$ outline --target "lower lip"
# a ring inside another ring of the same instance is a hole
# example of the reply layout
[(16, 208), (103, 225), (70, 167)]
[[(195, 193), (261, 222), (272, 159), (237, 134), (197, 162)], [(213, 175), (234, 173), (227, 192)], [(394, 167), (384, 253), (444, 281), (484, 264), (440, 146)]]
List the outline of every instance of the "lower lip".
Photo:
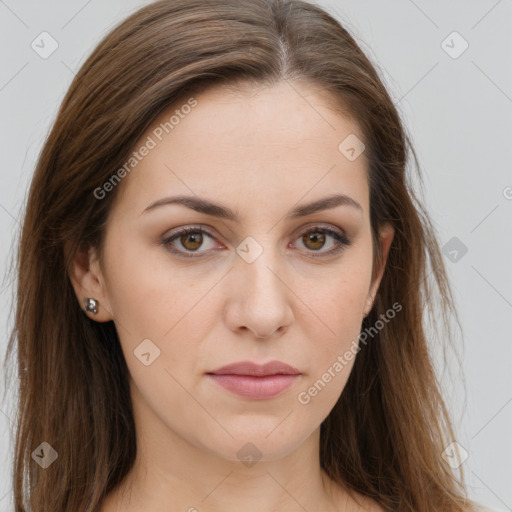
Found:
[(208, 374), (208, 376), (224, 388), (238, 395), (252, 399), (266, 399), (274, 397), (282, 393), (290, 387), (300, 375), (284, 375), (280, 374), (260, 377), (244, 375), (235, 375), (231, 374), (227, 375)]

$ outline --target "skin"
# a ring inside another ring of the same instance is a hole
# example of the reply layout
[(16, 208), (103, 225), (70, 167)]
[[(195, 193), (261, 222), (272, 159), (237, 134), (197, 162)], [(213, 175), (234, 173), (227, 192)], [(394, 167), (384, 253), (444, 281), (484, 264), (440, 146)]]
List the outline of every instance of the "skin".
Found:
[[(176, 511), (329, 511), (382, 510), (376, 503), (356, 494), (352, 497), (321, 470), (319, 460), (320, 425), (340, 397), (353, 365), (353, 359), (306, 405), (299, 403), (298, 394), (312, 386), (358, 338), (364, 316), (370, 311), (383, 273), (394, 231), (388, 224), (379, 233), (385, 263), (374, 270), (369, 211), (369, 193), (365, 154), (351, 162), (337, 148), (350, 133), (363, 138), (358, 125), (335, 110), (327, 94), (311, 86), (282, 82), (270, 88), (252, 86), (236, 91), (220, 87), (196, 95), (198, 104), (122, 181), (106, 229), (104, 259), (100, 261), (95, 249), (77, 255), (70, 276), (79, 301), (91, 296), (99, 301), (98, 315), (87, 313), (95, 322), (114, 320), (131, 377), (130, 386), (136, 426), (138, 451), (135, 466), (118, 489), (105, 499), (101, 512)], [(298, 368), (303, 374), (283, 394), (267, 400), (253, 400), (229, 393), (204, 374), (229, 363), (246, 360), (262, 363), (277, 359)], [(194, 195), (217, 202), (239, 212), (239, 222), (220, 219), (174, 204), (141, 213), (156, 199), (183, 194)], [(292, 208), (335, 193), (346, 194), (359, 203), (363, 210), (344, 205), (292, 220), (284, 218)], [(200, 258), (188, 260), (173, 254), (160, 242), (176, 228), (199, 224), (209, 231), (200, 242), (179, 236), (171, 245), (177, 250), (200, 253)], [(329, 234), (322, 245), (301, 236), (321, 226), (344, 232), (351, 243), (339, 252), (314, 259), (340, 244)], [(133, 353), (143, 339), (149, 339), (160, 349), (160, 356), (146, 367)], [(250, 235), (264, 251), (249, 264), (235, 250)], [(258, 448), (262, 458), (249, 468), (236, 455), (248, 441)], [(157, 124), (170, 118), (176, 105), (164, 112), (141, 138), (139, 148)]]

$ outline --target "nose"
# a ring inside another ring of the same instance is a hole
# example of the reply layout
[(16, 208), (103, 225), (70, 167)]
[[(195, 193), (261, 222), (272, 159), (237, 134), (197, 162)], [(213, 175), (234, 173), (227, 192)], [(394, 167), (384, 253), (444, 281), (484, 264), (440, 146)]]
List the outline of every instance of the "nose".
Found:
[(267, 247), (254, 261), (249, 262), (241, 257), (236, 259), (230, 278), (229, 286), (228, 299), (225, 309), (225, 320), (229, 328), (234, 332), (241, 334), (250, 331), (255, 339), (264, 339), (284, 334), (293, 320), (293, 313), (290, 301), (294, 295), (287, 285), (284, 273), (275, 252)]

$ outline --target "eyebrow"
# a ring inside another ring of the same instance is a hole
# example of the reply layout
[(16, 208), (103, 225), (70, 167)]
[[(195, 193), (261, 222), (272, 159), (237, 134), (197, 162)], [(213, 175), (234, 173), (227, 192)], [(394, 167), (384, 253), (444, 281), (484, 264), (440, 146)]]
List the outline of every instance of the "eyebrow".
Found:
[[(234, 211), (228, 207), (219, 204), (196, 196), (176, 196), (162, 198), (152, 203), (144, 209), (141, 215), (160, 207), (173, 204), (179, 204), (196, 211), (211, 216), (233, 221), (238, 221), (239, 217), (238, 210)], [(350, 206), (362, 212), (363, 208), (355, 199), (343, 194), (334, 194), (307, 204), (298, 206), (286, 215), (286, 218), (293, 219), (303, 217), (321, 211), (334, 208), (340, 206)]]

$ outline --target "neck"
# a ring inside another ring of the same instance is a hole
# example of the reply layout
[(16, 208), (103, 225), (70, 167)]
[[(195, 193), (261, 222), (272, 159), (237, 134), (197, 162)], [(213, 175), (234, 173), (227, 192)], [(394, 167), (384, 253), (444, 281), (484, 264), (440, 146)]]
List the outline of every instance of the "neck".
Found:
[[(138, 399), (134, 391), (134, 416), (137, 432), (137, 455), (134, 465), (121, 484), (108, 495), (103, 505), (102, 512), (172, 512), (176, 511), (199, 512), (233, 512), (241, 510), (245, 512), (275, 511), (284, 512), (296, 512), (306, 510), (319, 510), (330, 512), (350, 509), (341, 507), (351, 501), (327, 476), (320, 467), (319, 452), (320, 427), (316, 429), (291, 453), (269, 460), (244, 461), (224, 459), (217, 454), (190, 443), (177, 433), (171, 430), (162, 421), (148, 420), (150, 416), (149, 406)], [(250, 454), (252, 448), (246, 448)]]

